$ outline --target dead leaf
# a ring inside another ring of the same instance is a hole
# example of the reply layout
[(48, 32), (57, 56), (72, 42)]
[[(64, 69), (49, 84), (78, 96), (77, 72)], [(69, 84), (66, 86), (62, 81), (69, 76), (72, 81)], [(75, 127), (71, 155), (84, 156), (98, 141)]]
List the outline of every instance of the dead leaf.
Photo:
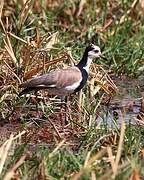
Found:
[(23, 26), (28, 16), (28, 14), (32, 8), (33, 4), (33, 0), (27, 0), (22, 9), (19, 17), (20, 21), (19, 19), (19, 27), (20, 31)]
[(140, 0), (141, 11), (144, 17), (144, 0)]
[[(42, 69), (43, 71), (43, 65), (40, 66), (39, 64), (37, 67), (32, 69), (33, 70), (28, 71), (24, 74), (24, 78), (25, 80), (29, 79), (33, 76), (40, 72)], [(45, 63), (45, 68), (47, 68), (52, 65), (65, 60), (65, 56), (60, 57), (62, 58), (55, 59), (51, 61), (46, 64)]]
[(57, 43), (58, 43), (58, 39), (59, 33), (57, 32), (51, 35), (47, 34), (43, 37), (43, 38), (41, 42), (41, 47), (45, 49), (49, 49), (48, 50), (52, 49), (53, 45)]
[(86, 2), (86, 0), (81, 0), (79, 6), (78, 13), (77, 11), (76, 17), (79, 17), (83, 9)]
[(140, 180), (141, 179), (140, 176), (139, 171), (135, 169), (134, 169), (131, 175), (130, 180)]

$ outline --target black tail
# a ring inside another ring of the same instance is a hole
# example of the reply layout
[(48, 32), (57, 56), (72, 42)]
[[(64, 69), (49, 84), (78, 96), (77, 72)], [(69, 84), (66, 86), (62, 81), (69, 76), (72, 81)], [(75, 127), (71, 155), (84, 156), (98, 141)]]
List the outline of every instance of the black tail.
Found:
[(36, 92), (40, 90), (47, 89), (46, 87), (28, 87), (24, 89), (19, 93), (19, 97), (32, 91), (35, 91)]
[(37, 89), (30, 87), (32, 88), (26, 88), (22, 90), (19, 94), (19, 97), (30, 92), (35, 90), (36, 92)]

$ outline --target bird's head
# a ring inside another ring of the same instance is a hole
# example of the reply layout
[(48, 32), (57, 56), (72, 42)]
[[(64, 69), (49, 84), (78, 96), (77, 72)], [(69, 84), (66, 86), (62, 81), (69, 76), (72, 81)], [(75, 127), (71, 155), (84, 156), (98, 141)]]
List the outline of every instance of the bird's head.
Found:
[(88, 58), (92, 59), (101, 57), (102, 55), (100, 48), (101, 47), (99, 47), (95, 45), (91, 44), (86, 48), (85, 52), (87, 53)]
[(82, 68), (86, 69), (87, 73), (88, 72), (90, 64), (91, 64), (94, 58), (100, 58), (100, 57), (106, 60), (108, 60), (104, 57), (103, 57), (101, 52), (100, 47), (99, 47), (95, 45), (91, 44), (87, 47), (86, 47), (85, 51), (81, 60), (77, 65), (78, 67), (82, 67)]

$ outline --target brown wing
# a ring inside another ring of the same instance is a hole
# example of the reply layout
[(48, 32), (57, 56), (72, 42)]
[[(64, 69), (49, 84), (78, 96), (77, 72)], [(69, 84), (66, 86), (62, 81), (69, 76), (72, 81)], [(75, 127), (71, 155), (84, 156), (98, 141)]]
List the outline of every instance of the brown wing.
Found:
[(76, 67), (71, 67), (67, 69), (63, 69), (61, 72), (60, 74), (59, 72), (57, 79), (58, 77), (57, 81), (56, 86), (58, 88), (60, 88), (72, 85), (72, 84), (76, 83), (76, 82), (81, 80), (82, 76), (80, 70)]
[(47, 74), (33, 78), (21, 84), (20, 87), (25, 88), (43, 87), (48, 87), (46, 88), (53, 87), (60, 88), (68, 86), (80, 80), (81, 78), (81, 74), (80, 70), (76, 67), (69, 67), (71, 68), (64, 69), (53, 71)]

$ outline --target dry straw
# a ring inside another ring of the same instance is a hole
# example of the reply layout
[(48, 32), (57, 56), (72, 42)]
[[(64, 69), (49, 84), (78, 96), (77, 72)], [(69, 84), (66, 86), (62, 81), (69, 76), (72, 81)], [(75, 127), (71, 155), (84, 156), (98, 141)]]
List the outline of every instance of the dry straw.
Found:
[[(19, 135), (13, 136), (13, 134), (11, 134), (9, 139), (6, 141), (4, 143), (0, 148), (0, 177), (4, 168), (4, 166), (10, 151), (14, 140), (19, 139), (27, 132), (25, 131), (23, 131), (18, 134)], [(14, 171), (21, 165), (25, 158), (23, 156), (14, 166), (8, 173), (10, 175), (6, 175), (4, 179), (7, 180), (13, 177)]]

